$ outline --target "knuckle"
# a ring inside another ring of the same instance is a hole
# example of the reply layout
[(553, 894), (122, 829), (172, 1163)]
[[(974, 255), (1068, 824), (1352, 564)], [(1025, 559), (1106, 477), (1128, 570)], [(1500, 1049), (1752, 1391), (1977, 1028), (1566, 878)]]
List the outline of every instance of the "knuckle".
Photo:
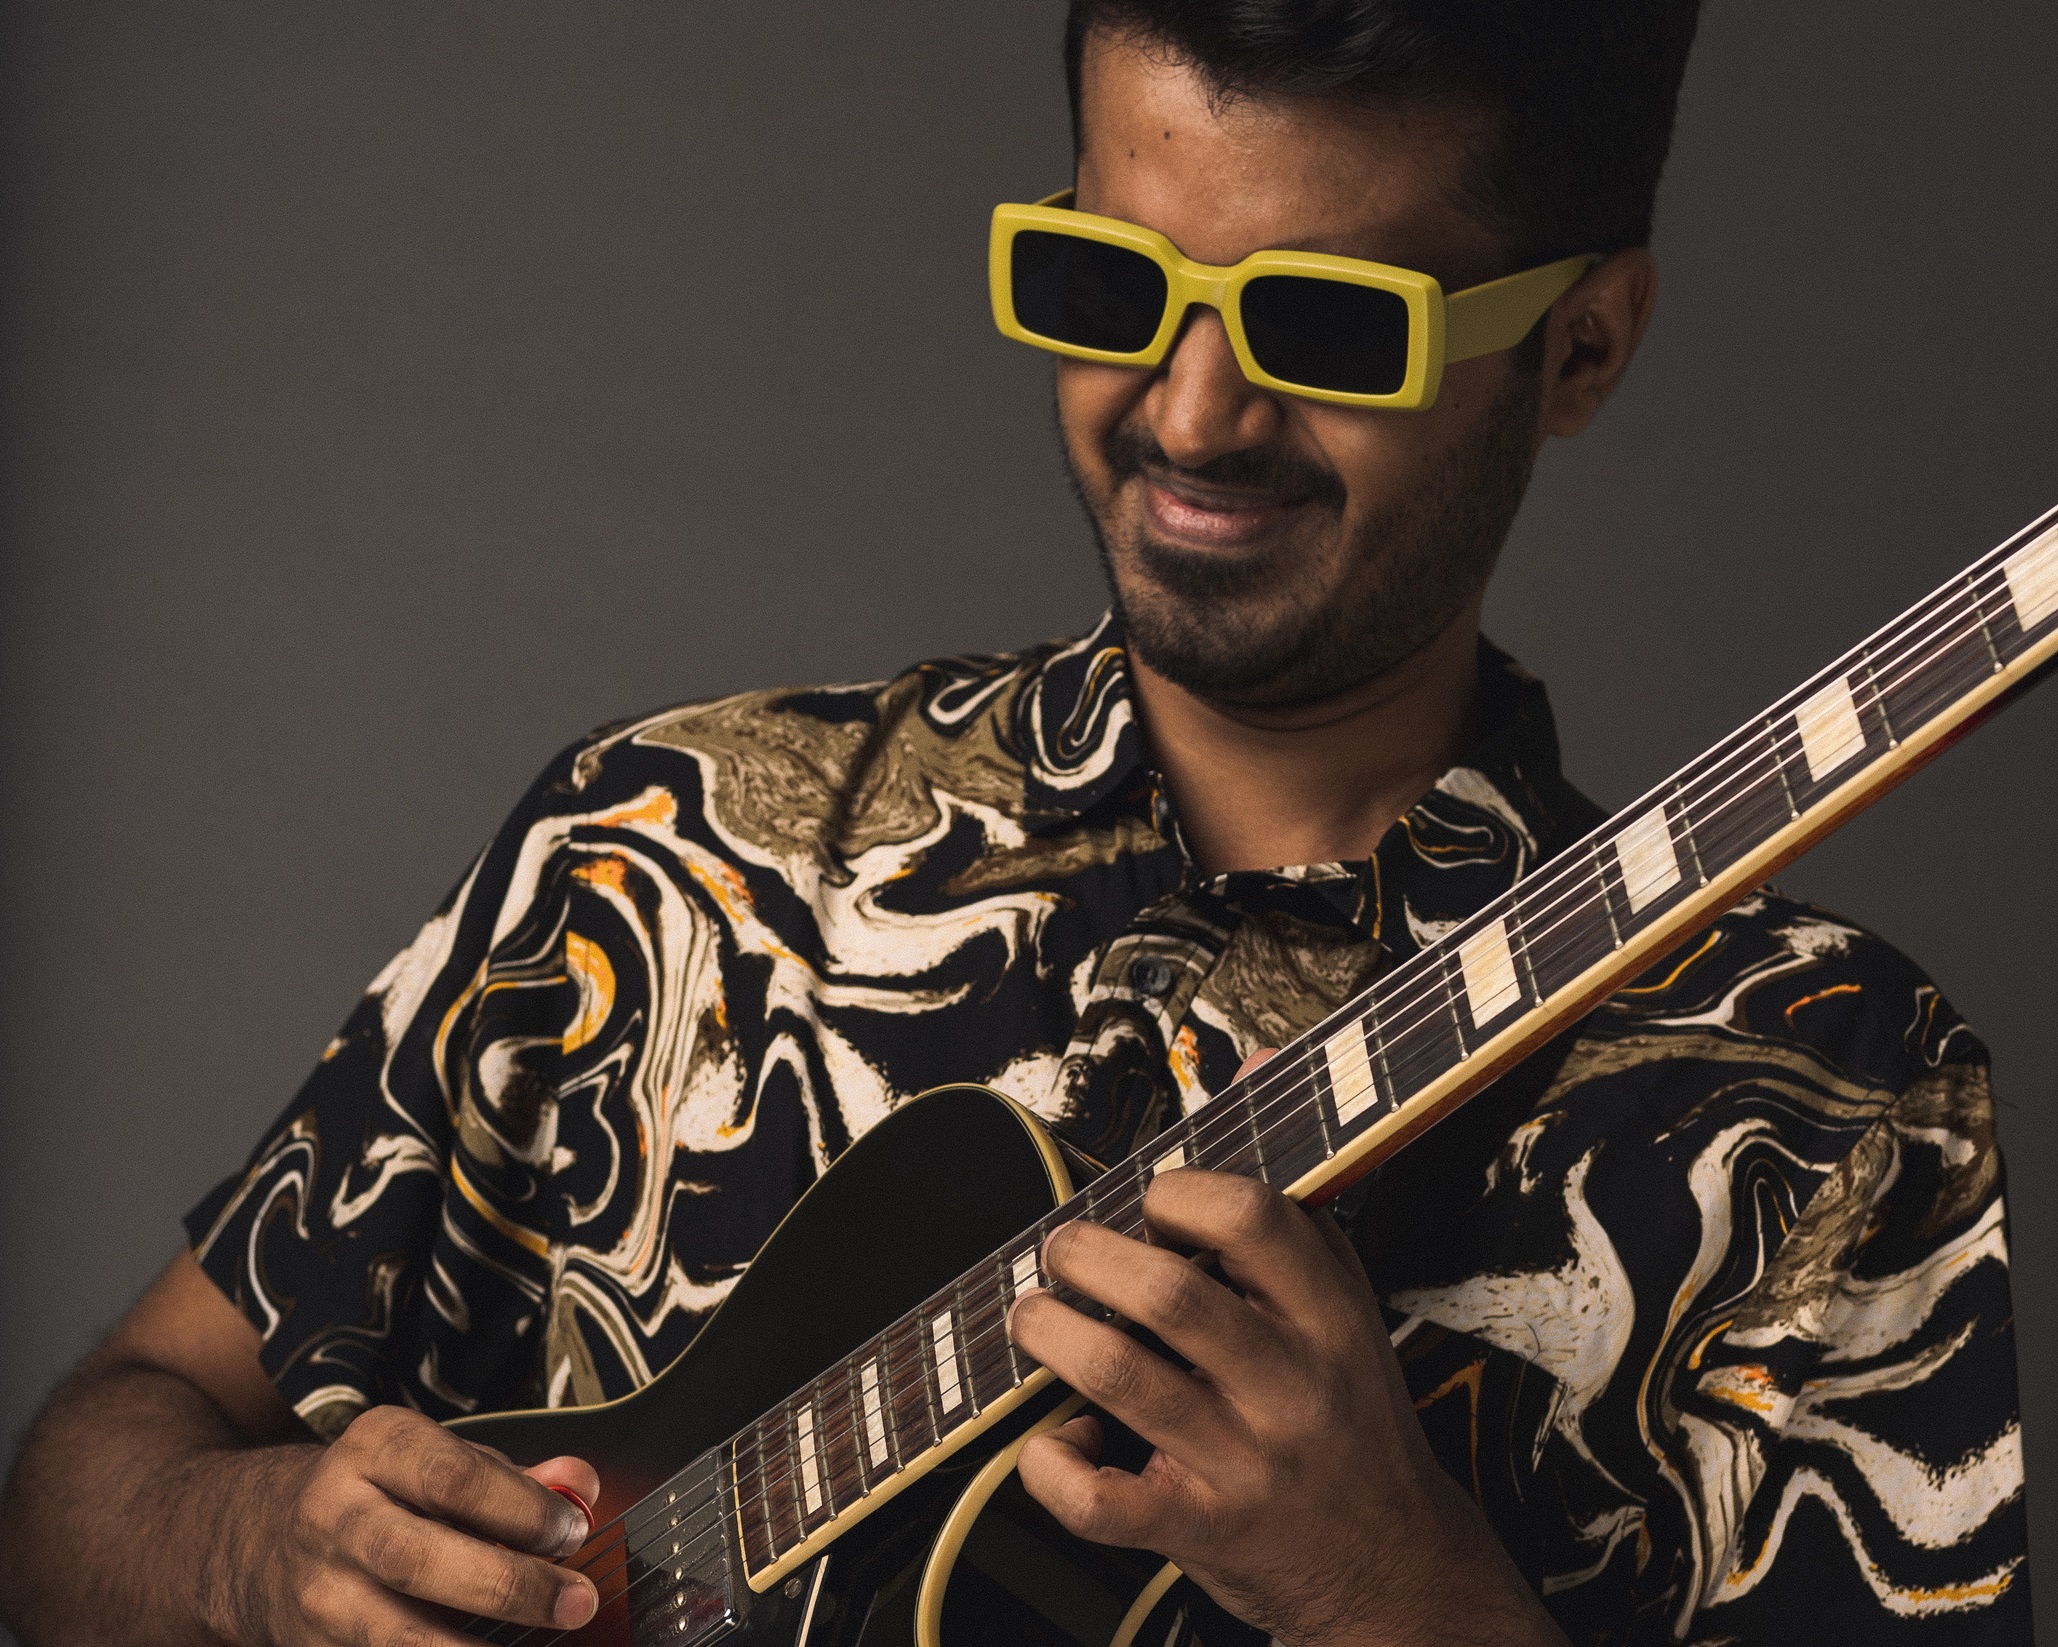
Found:
[(387, 1585), (409, 1590), (419, 1581), (426, 1562), (426, 1542), (418, 1528), (410, 1520), (384, 1516), (369, 1531), (364, 1542), (364, 1561), (368, 1570)]
[(1141, 1382), (1137, 1350), (1124, 1340), (1098, 1346), (1088, 1353), (1081, 1368), (1082, 1382), (1087, 1391), (1104, 1404), (1128, 1405), (1136, 1393)]
[(366, 1409), (351, 1422), (338, 1440), (338, 1444), (363, 1449), (379, 1449), (390, 1443), (405, 1427), (405, 1421), (410, 1415), (405, 1409), (392, 1405), (378, 1405)]
[(336, 1519), (333, 1496), (318, 1479), (311, 1482), (290, 1501), (286, 1513), (284, 1531), (292, 1545), (302, 1548), (316, 1547), (325, 1542)]
[(332, 1634), (345, 1620), (342, 1592), (343, 1588), (331, 1574), (319, 1573), (304, 1577), (292, 1586), (289, 1600), (295, 1614), (324, 1634)]
[(533, 1610), (531, 1606), (533, 1587), (530, 1574), (519, 1564), (511, 1560), (497, 1561), (488, 1585), (489, 1610), (498, 1617), (512, 1618)]
[(483, 1465), (479, 1456), (461, 1445), (430, 1445), (422, 1449), (416, 1463), (417, 1477), (425, 1505), (450, 1508), (461, 1512), (472, 1508), (479, 1494)]
[(1272, 1236), (1279, 1228), (1286, 1199), (1277, 1192), (1253, 1179), (1233, 1178), (1225, 1198), (1224, 1221), (1232, 1237), (1241, 1244), (1258, 1244)]
[(1146, 1306), (1151, 1313), (1150, 1319), (1171, 1327), (1189, 1324), (1200, 1314), (1203, 1305), (1205, 1280), (1191, 1264), (1181, 1260), (1158, 1268), (1147, 1284)]
[(1226, 1210), (1231, 1231), (1246, 1241), (1261, 1241), (1280, 1226), (1280, 1215), (1287, 1197), (1252, 1178), (1236, 1178), (1232, 1181)]
[(1130, 1531), (1129, 1518), (1118, 1495), (1098, 1477), (1082, 1484), (1073, 1506), (1073, 1532), (1100, 1542), (1119, 1542)]

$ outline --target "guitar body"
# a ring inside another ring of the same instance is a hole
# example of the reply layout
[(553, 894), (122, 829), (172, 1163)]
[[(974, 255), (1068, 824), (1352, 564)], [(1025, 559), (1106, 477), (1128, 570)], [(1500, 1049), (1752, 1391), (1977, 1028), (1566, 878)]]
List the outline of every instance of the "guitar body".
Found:
[[(573, 1561), (594, 1573), (604, 1604), (576, 1640), (598, 1647), (641, 1647), (666, 1637), (621, 1594), (636, 1574), (604, 1556), (605, 1529), (684, 1467), (1062, 1203), (1072, 1193), (1071, 1173), (1054, 1139), (1026, 1109), (983, 1087), (940, 1087), (899, 1109), (852, 1145), (794, 1207), (687, 1350), (652, 1383), (627, 1398), (598, 1406), (482, 1416), (455, 1421), (450, 1428), (525, 1465), (569, 1453), (592, 1462), (602, 1481), (595, 1543)], [(1051, 1415), (1068, 1393), (1054, 1386), (859, 1522), (823, 1555), (759, 1596), (744, 1592), (731, 1640), (811, 1647), (915, 1647), (919, 1632), (925, 1647), (1107, 1647), (1163, 1563), (1141, 1552), (1105, 1550), (1072, 1540), (1009, 1480), (1010, 1445)]]

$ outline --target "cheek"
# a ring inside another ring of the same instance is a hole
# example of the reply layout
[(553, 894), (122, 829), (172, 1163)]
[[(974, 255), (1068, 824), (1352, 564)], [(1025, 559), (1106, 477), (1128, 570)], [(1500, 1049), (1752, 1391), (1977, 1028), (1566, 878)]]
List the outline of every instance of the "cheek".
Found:
[(1055, 391), (1059, 425), (1076, 467), (1097, 475), (1105, 466), (1102, 456), (1106, 437), (1128, 420), (1138, 407), (1151, 379), (1151, 373), (1059, 358), (1055, 364)]
[(1349, 512), (1362, 517), (1414, 492), (1428, 476), (1441, 472), (1452, 449), (1459, 447), (1492, 404), (1501, 379), (1491, 360), (1461, 362), (1450, 370), (1435, 405), (1424, 411), (1350, 410), (1307, 401), (1301, 414), (1308, 436), (1346, 486)]

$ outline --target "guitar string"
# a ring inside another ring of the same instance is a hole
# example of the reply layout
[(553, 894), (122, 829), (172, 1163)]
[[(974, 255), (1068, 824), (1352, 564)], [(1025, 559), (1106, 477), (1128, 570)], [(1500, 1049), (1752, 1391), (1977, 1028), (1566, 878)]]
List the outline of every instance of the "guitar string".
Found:
[[(1914, 636), (1893, 634), (1892, 624), (1868, 641), (1867, 648), (1883, 643), (1900, 645), (1904, 650), (1899, 658), (1887, 653), (1871, 661), (1872, 667), (1868, 690), (1883, 697), (1903, 684), (1937, 655), (1971, 636), (1969, 630), (1960, 631), (1945, 647), (1932, 647), (1928, 658), (1910, 659), (1907, 649), (1929, 641), (1970, 605), (1984, 607), (1984, 592), (1976, 591), (1970, 603), (1965, 599), (1962, 587), (1952, 589), (1952, 597), (1939, 603), (1936, 596), (1903, 615), (1902, 623), (1915, 618), (1944, 619), (1944, 623), (1930, 622), (1926, 633)], [(1553, 890), (1572, 893), (1522, 910), (1525, 946), (1534, 949), (1568, 924), (1569, 916), (1535, 929), (1530, 926), (1537, 917), (1571, 906), (1576, 914), (1591, 909), (1600, 899), (1593, 875), (1586, 866), (1575, 862), (1569, 888), (1562, 874), (1555, 888), (1548, 884), (1530, 887), (1530, 899), (1547, 898)], [(1721, 765), (1709, 766), (1713, 750), (1700, 763), (1704, 770), (1693, 775), (1698, 790), (1677, 796), (1688, 823), (1695, 826), (1694, 845), (1706, 834), (1711, 846), (1738, 789), (1734, 783), (1711, 793), (1706, 788), (1708, 780), (1721, 770)], [(1440, 965), (1420, 966), (1422, 989), (1393, 1003), (1381, 1003), (1396, 1014), (1420, 1005), (1426, 1009), (1405, 1023), (1382, 1022), (1379, 1032), (1391, 1041), (1398, 1041), (1427, 1022), (1443, 1019), (1451, 1006), (1445, 991), (1447, 979)], [(1726, 764), (1733, 765), (1740, 759), (1763, 769), (1742, 775), (1741, 782), (1755, 792), (1768, 789), (1767, 778), (1779, 776), (1779, 769), (1768, 762), (1768, 753), (1777, 755), (1782, 763), (1799, 747), (1805, 754), (1805, 742), (1797, 733), (1778, 736), (1769, 746), (1758, 737), (1762, 724), (1750, 724), (1742, 732), (1749, 742), (1728, 752)], [(1281, 1103), (1299, 1103), (1312, 1095), (1313, 1084), (1298, 1067), (1299, 1056), (1283, 1060), (1290, 1068), (1278, 1072), (1278, 1080), (1269, 1083), (1276, 1093), (1259, 1110), (1254, 1101), (1268, 1083), (1256, 1083), (1245, 1096), (1251, 1103), (1251, 1124), (1267, 1112), (1276, 1112)], [(1168, 1142), (1162, 1132), (1151, 1144), (1115, 1166), (1074, 1198), (1083, 1201), (1102, 1188), (1116, 1195), (1125, 1194), (1150, 1149)], [(816, 1446), (826, 1448), (850, 1438), (859, 1426), (841, 1423), (843, 1402), (811, 1394), (808, 1401), (834, 1416), (815, 1430)], [(960, 1352), (969, 1362), (990, 1347), (996, 1334), (1005, 1330), (1004, 1319), (962, 1337)], [(1216, 1118), (1206, 1113), (1216, 1107), (1213, 1101), (1191, 1119), (1188, 1129), (1198, 1152), (1204, 1152), (1213, 1141), (1205, 1136)], [(912, 1312), (895, 1323), (889, 1333), (904, 1326), (918, 1326), (922, 1316), (940, 1314), (948, 1301), (940, 1294), (923, 1309)], [(1241, 1134), (1248, 1122), (1224, 1111), (1219, 1120), (1231, 1136)], [(1450, 948), (1450, 934), (1433, 949), (1410, 958), (1410, 966), (1434, 955), (1439, 957)], [(778, 1410), (790, 1417), (799, 1392)], [(1313, 1030), (1296, 1039), (1297, 1044), (1314, 1040)], [(1408, 981), (1404, 976), (1388, 980), (1387, 987)], [(852, 1355), (846, 1362), (856, 1362), (873, 1357)], [(986, 1262), (996, 1262), (1008, 1249), (1004, 1248)], [(1774, 719), (1777, 711), (1760, 717), (1760, 723)], [(761, 1496), (746, 1507), (755, 1509), (762, 1504)], [(1576, 848), (1567, 850), (1566, 856), (1577, 858)], [(964, 1315), (973, 1315), (971, 1307), (962, 1307)], [(1239, 1107), (1233, 1102), (1226, 1107), (1230, 1112)], [(1281, 1083), (1291, 1090), (1278, 1092)], [(1715, 809), (1702, 812), (1713, 801)], [(782, 1438), (781, 1450), (790, 1452)], [(1925, 612), (1924, 605), (1939, 608)], [(1349, 1012), (1347, 1007), (1332, 1017)]]
[[(1913, 652), (1950, 627), (1969, 607), (1983, 612), (1985, 597), (1995, 590), (1968, 589), (1965, 576), (1928, 598), (1871, 638), (1861, 650), (1867, 654), (1877, 648), (1881, 655), (1864, 659), (1870, 666), (1866, 691), (1881, 698), (1894, 691), (1937, 655), (1970, 637), (1970, 629), (1961, 629), (1944, 647), (1931, 647), (1927, 658), (1913, 657)], [(1725, 751), (1721, 744), (1702, 757), (1692, 777), (1696, 789), (1688, 793), (1681, 784), (1678, 798), (1685, 822), (1694, 827), (1694, 845), (1700, 845), (1702, 835), (1710, 838), (1724, 821), (1723, 810), (1732, 803), (1721, 787), (1711, 792), (1707, 785), (1726, 765), (1733, 766), (1740, 760), (1761, 769), (1743, 774), (1742, 782), (1756, 792), (1767, 788), (1766, 779), (1780, 774), (1767, 757), (1775, 754), (1782, 764), (1799, 746), (1805, 754), (1805, 742), (1797, 733), (1778, 736), (1768, 745), (1758, 737), (1761, 722), (1772, 720), (1780, 713), (1777, 708), (1724, 741), (1734, 746)], [(1531, 923), (1571, 904), (1577, 913), (1590, 909), (1599, 901), (1593, 875), (1585, 865), (1574, 863), (1571, 879), (1576, 884), (1568, 888), (1562, 875), (1557, 886), (1532, 886), (1528, 896), (1536, 906), (1521, 908), (1524, 946), (1535, 949), (1568, 923), (1569, 916), (1537, 928)], [(1450, 1006), (1445, 994), (1446, 977), (1440, 966), (1423, 968), (1422, 989), (1387, 1006), (1390, 1012), (1399, 1013), (1426, 1003), (1426, 1010), (1406, 1022), (1381, 1024), (1381, 1033), (1396, 1042), (1426, 1022), (1442, 1018)], [(825, 1393), (808, 1395), (808, 1404), (831, 1416), (814, 1430), (815, 1445), (825, 1452), (856, 1435), (859, 1425), (854, 1415), (848, 1424), (842, 1421), (843, 1400), (826, 1399)], [(1256, 1083), (1245, 1096), (1251, 1103), (1253, 1123), (1266, 1112), (1276, 1111), (1281, 1102), (1298, 1103), (1310, 1096), (1313, 1083), (1297, 1068), (1288, 1068), (1271, 1085), (1276, 1090), (1282, 1083), (1292, 1090), (1279, 1092), (1259, 1109), (1254, 1102), (1268, 1083)], [(1126, 1194), (1143, 1158), (1150, 1152), (1148, 1146), (1095, 1181), (1075, 1200), (1089, 1198), (1096, 1189), (1109, 1189), (1115, 1194)], [(991, 1347), (995, 1337), (1005, 1330), (1005, 1318), (961, 1337), (959, 1353), (970, 1363)], [(1187, 1129), (1198, 1153), (1205, 1153), (1214, 1140), (1207, 1136), (1214, 1118), (1206, 1113), (1216, 1105), (1212, 1102), (1192, 1118)], [(918, 1325), (920, 1317), (942, 1311), (947, 1301), (940, 1294), (929, 1307), (901, 1319), (894, 1327)], [(1220, 1120), (1232, 1135), (1241, 1133), (1247, 1122), (1225, 1113)], [(797, 1395), (783, 1405), (780, 1415), (791, 1418)], [(1910, 624), (1926, 619), (1925, 632), (1909, 634)], [(754, 1495), (745, 1510), (762, 1508), (763, 1495)], [(975, 1317), (975, 1307), (955, 1306), (964, 1316)], [(1438, 953), (1449, 948), (1448, 936), (1435, 950), (1423, 954)], [(1163, 1133), (1151, 1142), (1155, 1147), (1167, 1142)], [(779, 1448), (790, 1456), (791, 1450), (782, 1437)], [(852, 1355), (846, 1363), (873, 1358)], [(1297, 1057), (1283, 1061), (1291, 1066), (1300, 1063)], [(1312, 1041), (1312, 1031), (1296, 1042)], [(1725, 757), (1720, 763), (1710, 759), (1720, 753)], [(984, 1305), (977, 1307), (976, 1314), (987, 1314)], [(792, 1464), (788, 1462), (783, 1473), (792, 1474)], [(1736, 785), (1724, 785), (1734, 796)], [(831, 1473), (832, 1493), (838, 1484)], [(1898, 646), (1899, 655), (1887, 650)], [(1552, 900), (1553, 890), (1562, 894)]]
[[(1879, 632), (1861, 647), (1857, 654), (1868, 667), (1867, 690), (1875, 700), (1880, 699), (1911, 678), (1915, 672), (1944, 651), (1970, 637), (1971, 629), (1962, 629), (1945, 647), (1932, 647), (1929, 659), (1916, 659), (1911, 663), (1906, 652), (1898, 660), (1874, 659), (1869, 655), (1875, 645), (1898, 644), (1906, 648), (1931, 638), (1969, 607), (1983, 620), (1986, 596), (2000, 590), (1982, 590), (1977, 587), (1977, 574), (1969, 569), (1946, 588), (1952, 592), (1949, 598), (1939, 603), (1940, 590)], [(1694, 774), (1696, 785), (1703, 786), (1726, 765), (1741, 760), (1764, 766), (1768, 752), (1782, 761), (1797, 743), (1805, 751), (1805, 740), (1796, 734), (1778, 736), (1771, 740), (1769, 749), (1760, 743), (1757, 734), (1762, 723), (1783, 717), (1782, 705), (1775, 707), (1724, 741), (1737, 746), (1725, 752), (1721, 743), (1706, 753), (1697, 764), (1702, 769)], [(1296, 1070), (1291, 1081), (1284, 1080), (1287, 1072), (1281, 1072), (1281, 1080), (1270, 1083), (1276, 1092), (1264, 1105), (1264, 1111), (1275, 1111), (1282, 1102), (1300, 1102), (1311, 1096), (1319, 1098), (1313, 1090), (1313, 1083)], [(1535, 911), (1525, 910), (1519, 912), (1525, 917), (1523, 939), (1526, 947), (1533, 947), (1567, 924), (1567, 919), (1560, 919), (1532, 932), (1528, 930), (1529, 921), (1539, 913), (1546, 914), (1566, 906), (1568, 899), (1560, 895), (1555, 901), (1540, 904)], [(966, 1364), (967, 1382), (977, 1383), (977, 1369), (971, 1365), (982, 1352), (991, 1345), (995, 1331), (1005, 1331), (1005, 1317), (997, 1326), (965, 1337), (960, 1352)], [(860, 1425), (854, 1413), (852, 1422), (839, 1430), (827, 1422), (815, 1431), (816, 1445), (821, 1451), (818, 1468), (829, 1464), (828, 1452), (839, 1442), (856, 1438)], [(1116, 1179), (1116, 1193), (1124, 1192), (1130, 1187), (1127, 1181), (1134, 1178), (1137, 1160), (1148, 1151), (1139, 1151), (1129, 1161), (1119, 1164), (1092, 1184), (1076, 1199), (1085, 1200), (1096, 1190)], [(1721, 807), (1730, 803), (1718, 801), (1716, 810), (1699, 819), (1690, 815), (1713, 798), (1708, 792), (1696, 793), (1692, 808), (1685, 805), (1686, 797), (1683, 792), (1678, 794), (1684, 821), (1690, 828), (1697, 824), (1703, 829), (1711, 829), (1721, 822)], [(1208, 1147), (1203, 1135), (1209, 1124), (1207, 1110), (1215, 1107), (1212, 1101), (1191, 1119), (1188, 1130), (1198, 1154)], [(1581, 864), (1576, 880), (1580, 883), (1578, 905), (1580, 909), (1590, 908), (1596, 901), (1595, 877)], [(1398, 1040), (1421, 1024), (1442, 1015), (1433, 1007), (1410, 1022), (1392, 1028), (1392, 1038)], [(1425, 987), (1413, 997), (1397, 1004), (1393, 1010), (1402, 1011), (1428, 1000), (1432, 994), (1441, 994), (1442, 990), (1431, 985), (1429, 979), (1423, 978)], [(1919, 637), (1892, 634), (1897, 624), (1904, 626), (1917, 617), (1931, 620), (1927, 633)], [(1245, 1095), (1245, 1103), (1250, 1105), (1250, 1122), (1256, 1124), (1259, 1113), (1255, 1100), (1268, 1083), (1255, 1082)], [(628, 1536), (624, 1532), (602, 1549), (592, 1552), (596, 1560), (580, 1570), (590, 1573), (598, 1558), (626, 1545)], [(1780, 766), (1774, 765), (1766, 772), (1746, 775), (1745, 781), (1754, 789), (1763, 788), (1766, 776), (1780, 776)], [(738, 1501), (739, 1514), (763, 1508), (766, 1501), (764, 1494), (755, 1494), (747, 1501)], [(836, 1411), (843, 1403), (824, 1401), (820, 1395), (810, 1395), (809, 1405), (823, 1411)], [(721, 1528), (722, 1516), (718, 1516), (715, 1524), (694, 1537), (691, 1542), (697, 1544)], [(1411, 962), (1420, 961), (1423, 955), (1443, 953), (1448, 947), (1448, 936), (1433, 949), (1410, 958)], [(737, 1441), (751, 1430), (760, 1430), (768, 1413), (747, 1430), (722, 1445), (733, 1449)], [(823, 1474), (829, 1478), (830, 1502), (841, 1495), (835, 1492), (838, 1484), (832, 1471), (824, 1467)], [(1232, 1133), (1241, 1133), (1244, 1123), (1224, 1115), (1223, 1119)], [(895, 1323), (895, 1328), (911, 1322), (917, 1324), (924, 1311), (917, 1311)], [(1889, 679), (1881, 679), (1881, 662), (1889, 669), (1905, 664)], [(1447, 979), (1440, 966), (1436, 968), (1436, 985), (1446, 985)], [(894, 1328), (889, 1328), (888, 1333), (880, 1335), (881, 1354), (886, 1353), (885, 1339), (893, 1334)], [(791, 1416), (793, 1397), (781, 1406), (784, 1416)], [(1532, 887), (1532, 897), (1555, 889)], [(804, 1518), (797, 1522), (796, 1531), (806, 1534)], [(1683, 787), (1676, 776), (1669, 784), (1683, 791)], [(764, 1450), (763, 1436), (756, 1438), (761, 1455)], [(861, 1357), (846, 1357), (846, 1368)], [(684, 1559), (683, 1555), (675, 1555), (668, 1566)], [(633, 1508), (614, 1520), (622, 1523)], [(1719, 754), (1726, 756), (1723, 762), (1715, 763), (1714, 758)], [(1295, 1039), (1301, 1042), (1311, 1039), (1311, 1033)], [(957, 1306), (967, 1316), (973, 1312), (967, 1307)], [(1804, 701), (1805, 686), (1795, 696)], [(1289, 1090), (1282, 1092), (1276, 1090), (1283, 1082)], [(1162, 1133), (1153, 1143), (1163, 1143)], [(1554, 890), (1565, 891), (1561, 876), (1561, 886)], [(686, 1548), (686, 1541), (681, 1541), (680, 1550)], [(862, 1485), (862, 1478), (850, 1485)], [(1573, 856), (1573, 849), (1568, 849), (1567, 856)], [(952, 1288), (954, 1298), (958, 1288)], [(791, 1474), (790, 1464), (785, 1473)], [(1924, 606), (1934, 608), (1925, 612)], [(657, 1575), (655, 1569), (648, 1577)], [(1962, 698), (1962, 690), (1955, 695)], [(1382, 1035), (1387, 1027), (1382, 1024)], [(1875, 702), (1875, 711), (1881, 707)], [(1298, 1063), (1297, 1057), (1289, 1062)], [(846, 1369), (845, 1383), (849, 1375)]]

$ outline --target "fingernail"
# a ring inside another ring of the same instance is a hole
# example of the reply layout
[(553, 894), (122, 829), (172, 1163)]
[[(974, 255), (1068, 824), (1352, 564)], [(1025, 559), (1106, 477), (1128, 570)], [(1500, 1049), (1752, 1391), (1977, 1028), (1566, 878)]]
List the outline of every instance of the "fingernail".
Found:
[(584, 1585), (570, 1585), (561, 1591), (554, 1606), (554, 1620), (560, 1627), (573, 1628), (583, 1625), (592, 1617), (597, 1607), (597, 1596)]

